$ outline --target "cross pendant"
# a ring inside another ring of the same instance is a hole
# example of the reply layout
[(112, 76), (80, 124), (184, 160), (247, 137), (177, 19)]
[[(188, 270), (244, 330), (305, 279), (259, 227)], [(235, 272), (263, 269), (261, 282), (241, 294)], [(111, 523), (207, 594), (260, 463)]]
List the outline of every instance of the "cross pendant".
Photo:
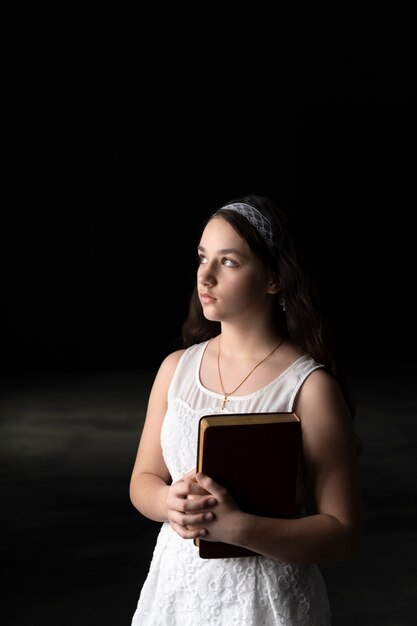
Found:
[(223, 410), (226, 402), (228, 401), (227, 395), (228, 394), (224, 393), (224, 397), (221, 401), (221, 410)]

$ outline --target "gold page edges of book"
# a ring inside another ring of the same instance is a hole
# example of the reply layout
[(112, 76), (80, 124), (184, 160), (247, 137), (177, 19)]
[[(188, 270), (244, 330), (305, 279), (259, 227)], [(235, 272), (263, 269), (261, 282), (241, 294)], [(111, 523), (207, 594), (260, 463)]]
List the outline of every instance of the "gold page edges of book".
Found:
[[(295, 516), (295, 496), (301, 440), (301, 422), (294, 412), (269, 412), (265, 413), (216, 414), (200, 417), (197, 446), (197, 471), (201, 471), (229, 490), (241, 509), (246, 512), (266, 517), (290, 518)], [(225, 558), (257, 555), (251, 550), (239, 546), (197, 538), (193, 541), (199, 548), (199, 555), (203, 558)]]

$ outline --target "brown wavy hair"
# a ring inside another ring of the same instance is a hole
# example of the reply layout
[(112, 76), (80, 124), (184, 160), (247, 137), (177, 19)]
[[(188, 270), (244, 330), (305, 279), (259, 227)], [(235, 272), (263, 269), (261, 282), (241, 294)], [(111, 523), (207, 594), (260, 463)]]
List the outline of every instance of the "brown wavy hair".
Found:
[[(272, 227), (277, 253), (272, 253), (259, 233), (246, 218), (234, 211), (218, 209), (215, 214), (228, 222), (240, 236), (246, 240), (251, 250), (279, 277), (286, 308), (284, 312), (279, 300), (279, 293), (275, 298), (273, 313), (276, 327), (280, 334), (289, 338), (300, 350), (320, 363), (337, 379), (344, 392), (352, 413), (354, 412), (353, 403), (344, 386), (344, 377), (340, 363), (336, 357), (335, 341), (330, 327), (322, 312), (317, 286), (312, 279), (311, 273), (307, 271), (305, 261), (300, 245), (296, 241), (287, 214), (270, 198), (259, 195), (249, 195), (226, 202), (245, 202), (260, 211), (269, 221)], [(195, 286), (190, 299), (188, 316), (182, 326), (182, 343), (185, 348), (214, 337), (220, 333), (221, 329), (220, 323), (206, 320), (198, 296), (197, 286)], [(212, 214), (205, 223), (212, 219)]]

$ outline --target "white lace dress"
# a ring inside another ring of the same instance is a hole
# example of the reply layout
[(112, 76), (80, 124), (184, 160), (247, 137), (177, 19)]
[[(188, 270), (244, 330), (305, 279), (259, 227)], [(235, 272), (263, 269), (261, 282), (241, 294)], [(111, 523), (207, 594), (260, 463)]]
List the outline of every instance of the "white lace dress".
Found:
[[(261, 556), (221, 559), (201, 559), (192, 540), (184, 540), (172, 530), (168, 523), (163, 523), (155, 547), (148, 575), (144, 583), (132, 621), (132, 626), (294, 626), (329, 626), (330, 612), (325, 584), (317, 566), (295, 566)], [(161, 433), (161, 442), (165, 461), (174, 482), (196, 466), (197, 429), (199, 418), (205, 414), (219, 413), (219, 404), (222, 396), (203, 387), (199, 378), (200, 364), (207, 341), (190, 347), (180, 359), (169, 390), (167, 411)], [(303, 355), (281, 375), (265, 387), (250, 395), (230, 397), (224, 413), (280, 411), (291, 411), (298, 390), (309, 374), (322, 365)]]

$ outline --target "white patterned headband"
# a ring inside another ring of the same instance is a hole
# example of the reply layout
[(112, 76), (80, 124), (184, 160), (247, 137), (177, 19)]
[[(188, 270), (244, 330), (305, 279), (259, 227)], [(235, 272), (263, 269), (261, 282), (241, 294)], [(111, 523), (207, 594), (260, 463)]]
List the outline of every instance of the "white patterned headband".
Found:
[(231, 203), (221, 207), (221, 210), (227, 210), (234, 211), (245, 217), (261, 236), (264, 240), (268, 248), (273, 254), (276, 252), (277, 246), (274, 240), (272, 226), (268, 219), (259, 211), (257, 209), (246, 203)]

